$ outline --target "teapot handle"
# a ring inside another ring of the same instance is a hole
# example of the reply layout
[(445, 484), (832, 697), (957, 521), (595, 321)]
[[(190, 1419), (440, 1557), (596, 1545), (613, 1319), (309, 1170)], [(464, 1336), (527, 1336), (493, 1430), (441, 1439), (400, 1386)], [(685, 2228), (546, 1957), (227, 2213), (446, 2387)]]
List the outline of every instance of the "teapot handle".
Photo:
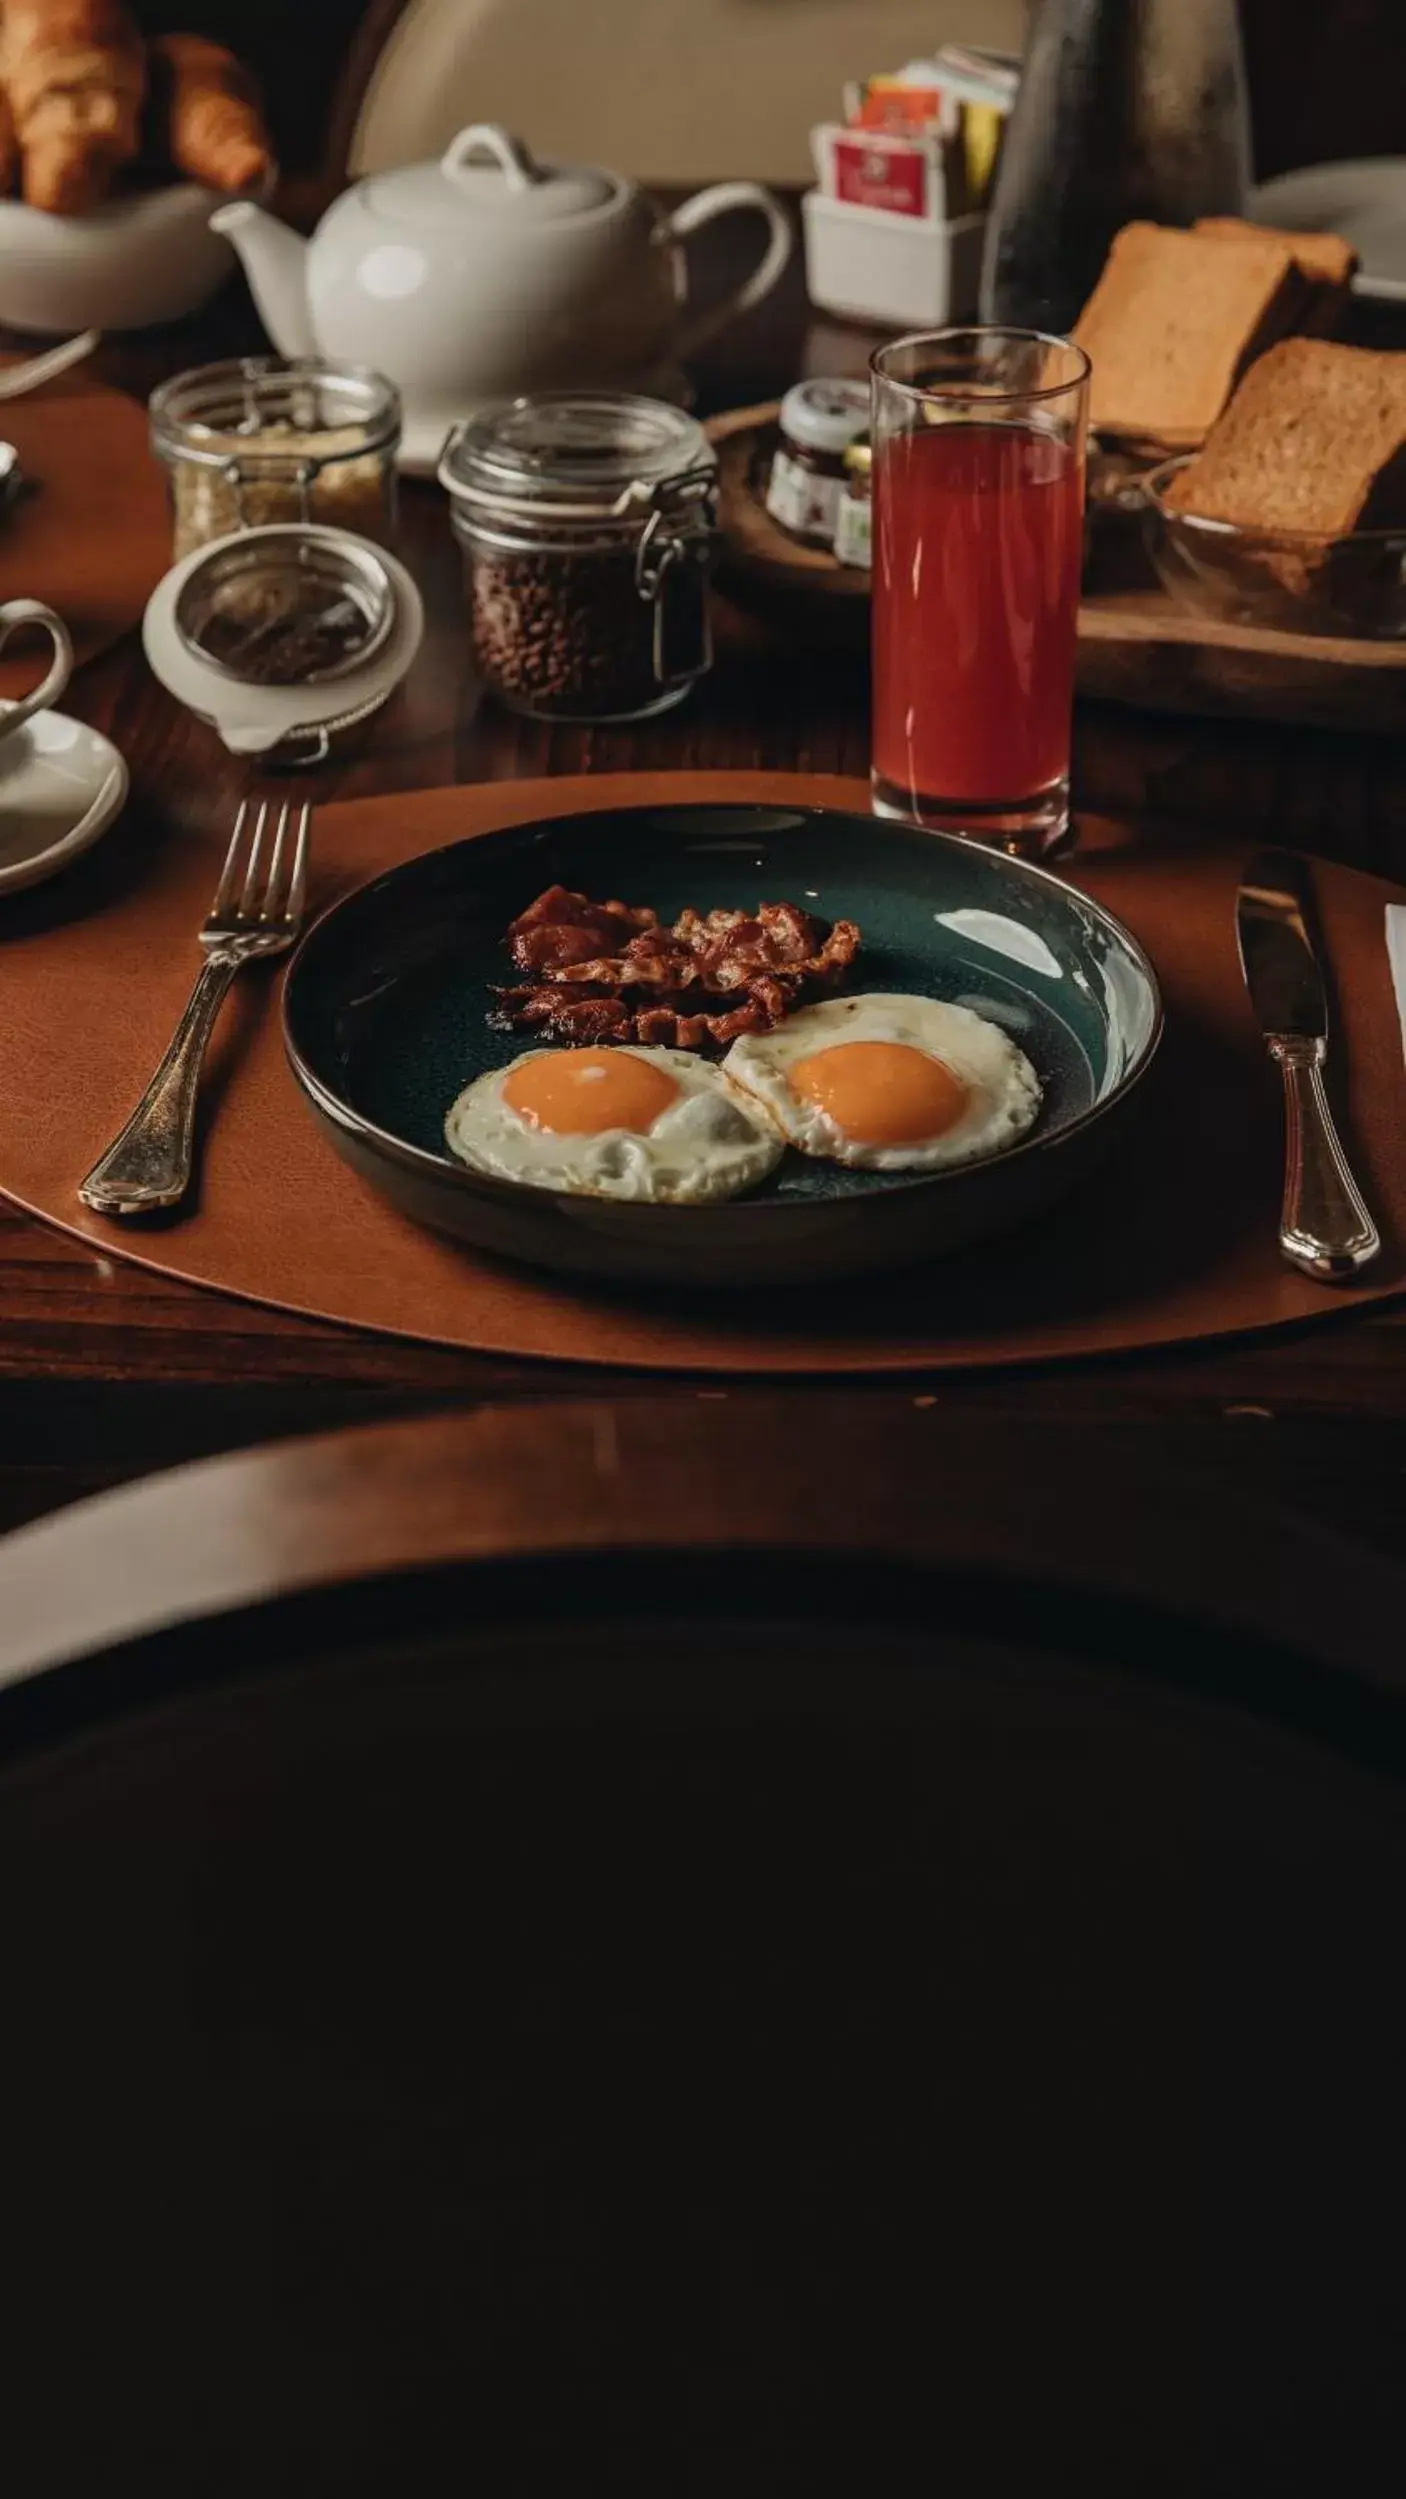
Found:
[(441, 160), (441, 171), (450, 179), (459, 180), (471, 169), (475, 158), (485, 153), (491, 156), (504, 176), (508, 188), (518, 192), (530, 189), (540, 178), (540, 170), (525, 144), (501, 126), (493, 124), (473, 124), (462, 129), (450, 143)]
[(741, 314), (762, 300), (773, 288), (789, 263), (794, 245), (793, 229), (780, 202), (762, 186), (748, 181), (731, 181), (708, 187), (693, 196), (663, 222), (665, 239), (681, 242), (714, 219), (740, 207), (759, 210), (769, 227), (769, 239), (762, 257), (743, 284), (722, 299), (683, 322), (672, 353), (686, 359)]

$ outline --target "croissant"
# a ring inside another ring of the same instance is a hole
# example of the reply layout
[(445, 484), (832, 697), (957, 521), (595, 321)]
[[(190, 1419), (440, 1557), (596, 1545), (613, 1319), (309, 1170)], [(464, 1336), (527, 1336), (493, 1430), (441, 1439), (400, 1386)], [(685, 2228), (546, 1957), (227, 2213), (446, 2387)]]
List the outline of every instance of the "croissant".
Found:
[(159, 76), (169, 83), (169, 146), (173, 164), (190, 178), (220, 190), (239, 192), (260, 188), (273, 171), (272, 152), (262, 115), (257, 85), (251, 74), (224, 48), (196, 35), (172, 34), (151, 45)]
[(101, 204), (115, 171), (138, 154), (145, 81), (145, 47), (118, 0), (4, 0), (0, 26), (0, 76), (8, 93), (10, 124), (9, 154), (23, 157), (24, 196), (31, 205), (64, 214), (82, 213)]

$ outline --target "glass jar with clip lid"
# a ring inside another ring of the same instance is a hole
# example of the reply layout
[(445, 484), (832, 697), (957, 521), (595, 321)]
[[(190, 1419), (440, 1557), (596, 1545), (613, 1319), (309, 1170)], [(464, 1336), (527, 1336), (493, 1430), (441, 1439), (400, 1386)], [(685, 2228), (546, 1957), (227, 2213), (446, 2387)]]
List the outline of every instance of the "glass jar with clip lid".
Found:
[(438, 467), (462, 550), (474, 659), (487, 687), (508, 707), (538, 718), (589, 723), (640, 718), (673, 707), (709, 668), (713, 657), (706, 595), (716, 508), (716, 458), (697, 421), (676, 407), (624, 392), (553, 392), (490, 404), (454, 429)]
[(173, 560), (240, 529), (298, 523), (337, 527), (387, 544), (393, 536), (396, 516), (396, 455), (401, 433), (401, 405), (395, 386), (377, 373), (306, 359), (246, 357), (193, 369), (160, 386), (150, 401), (152, 447), (168, 472), (173, 513)]

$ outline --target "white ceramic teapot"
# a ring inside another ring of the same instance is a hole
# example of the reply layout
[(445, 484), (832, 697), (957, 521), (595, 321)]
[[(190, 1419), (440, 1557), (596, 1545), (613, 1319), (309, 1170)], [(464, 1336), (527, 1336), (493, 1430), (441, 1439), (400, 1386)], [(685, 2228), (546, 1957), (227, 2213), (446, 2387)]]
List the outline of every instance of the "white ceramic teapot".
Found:
[[(630, 181), (598, 168), (539, 166), (522, 143), (494, 124), (463, 129), (441, 159), (365, 178), (336, 200), (308, 244), (253, 201), (230, 203), (211, 220), (242, 257), (266, 327), (281, 354), (347, 361), (376, 369), (398, 385), (406, 409), (402, 465), (432, 470), (449, 425), (487, 398), (546, 388), (625, 387), (677, 395), (677, 362), (770, 290), (785, 268), (793, 244), (781, 204), (755, 183), (728, 182), (703, 190), (667, 217)], [(767, 247), (745, 283), (721, 302), (689, 312), (681, 241), (711, 219), (741, 206), (759, 211), (768, 226)]]

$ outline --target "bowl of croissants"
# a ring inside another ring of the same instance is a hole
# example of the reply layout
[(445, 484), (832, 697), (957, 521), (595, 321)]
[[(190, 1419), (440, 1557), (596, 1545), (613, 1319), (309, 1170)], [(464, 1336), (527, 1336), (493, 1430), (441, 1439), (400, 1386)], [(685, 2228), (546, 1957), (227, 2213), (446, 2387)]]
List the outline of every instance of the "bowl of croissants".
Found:
[(143, 328), (181, 318), (201, 305), (229, 275), (232, 248), (208, 227), (212, 210), (233, 196), (264, 193), (276, 171), (256, 85), (248, 71), (221, 46), (189, 34), (144, 40), (120, 0), (0, 0), (0, 326), (41, 334)]

